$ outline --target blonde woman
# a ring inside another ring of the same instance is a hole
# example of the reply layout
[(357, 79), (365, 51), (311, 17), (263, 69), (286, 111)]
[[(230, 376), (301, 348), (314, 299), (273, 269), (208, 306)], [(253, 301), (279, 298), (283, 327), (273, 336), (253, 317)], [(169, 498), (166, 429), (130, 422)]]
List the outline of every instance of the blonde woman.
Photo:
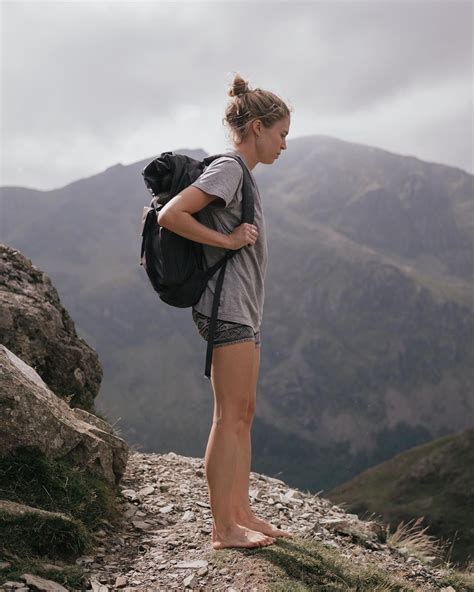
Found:
[[(249, 481), (251, 462), (251, 428), (256, 406), (256, 391), (260, 365), (260, 325), (262, 320), (264, 297), (264, 281), (267, 264), (267, 247), (262, 202), (252, 170), (258, 163), (272, 164), (285, 148), (290, 125), (290, 109), (276, 94), (260, 89), (250, 90), (247, 83), (237, 73), (228, 92), (231, 98), (226, 108), (224, 122), (229, 129), (234, 149), (228, 153), (238, 156), (249, 172), (254, 195), (255, 215), (253, 224), (241, 224), (243, 171), (239, 162), (226, 156), (215, 159), (195, 182), (173, 198), (160, 212), (158, 223), (174, 232), (202, 244), (207, 265), (211, 265), (222, 257), (226, 250), (244, 248), (228, 261), (221, 294), (211, 367), (211, 380), (214, 397), (214, 416), (205, 455), (205, 465), (213, 522), (212, 544), (215, 550), (230, 547), (254, 547), (270, 545), (279, 537), (292, 535), (255, 516), (249, 502)], [(193, 307), (192, 316), (200, 335), (206, 340), (217, 278), (217, 272), (209, 282), (198, 303)]]

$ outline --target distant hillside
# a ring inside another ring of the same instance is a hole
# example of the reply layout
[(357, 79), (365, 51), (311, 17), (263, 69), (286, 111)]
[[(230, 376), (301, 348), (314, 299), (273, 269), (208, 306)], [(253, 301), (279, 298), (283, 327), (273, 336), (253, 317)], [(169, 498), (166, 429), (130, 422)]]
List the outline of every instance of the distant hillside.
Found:
[(383, 463), (364, 471), (351, 480), (325, 493), (325, 497), (338, 504), (343, 503), (346, 511), (360, 515), (365, 512), (381, 516), (384, 522), (392, 524), (392, 531), (401, 520), (407, 522), (413, 518), (425, 517), (423, 524), (431, 526), (426, 533), (441, 538), (454, 540), (452, 561), (464, 563), (474, 558), (474, 475), (474, 429), (469, 429), (460, 433), (447, 436), (406, 451)]
[[(257, 414), (253, 434), (253, 468), (270, 475), (278, 474), (292, 485), (317, 491), (337, 485), (366, 468), (408, 448), (472, 425), (473, 342), (472, 277), (467, 258), (471, 246), (472, 176), (460, 170), (322, 136), (290, 140), (287, 150), (272, 167), (259, 165), (255, 172), (263, 198), (269, 244), (269, 256)], [(141, 210), (150, 201), (140, 173), (153, 156), (129, 166), (116, 165), (101, 173), (47, 193), (5, 186), (0, 193), (1, 239), (24, 253), (49, 274), (83, 337), (98, 351), (104, 370), (99, 410), (118, 422), (126, 438), (146, 451), (174, 451), (187, 456), (202, 456), (210, 428), (213, 401), (209, 381), (203, 377), (205, 345), (192, 323), (190, 310), (173, 309), (160, 302), (139, 263)], [(187, 152), (200, 159), (204, 152)]]

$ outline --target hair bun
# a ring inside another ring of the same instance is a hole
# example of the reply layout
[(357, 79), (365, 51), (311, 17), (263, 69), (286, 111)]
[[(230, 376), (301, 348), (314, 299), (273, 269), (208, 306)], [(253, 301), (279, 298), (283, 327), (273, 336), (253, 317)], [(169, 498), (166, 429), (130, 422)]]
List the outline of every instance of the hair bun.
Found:
[(248, 84), (239, 74), (236, 74), (233, 81), (231, 86), (227, 94), (232, 97), (240, 96), (250, 91)]

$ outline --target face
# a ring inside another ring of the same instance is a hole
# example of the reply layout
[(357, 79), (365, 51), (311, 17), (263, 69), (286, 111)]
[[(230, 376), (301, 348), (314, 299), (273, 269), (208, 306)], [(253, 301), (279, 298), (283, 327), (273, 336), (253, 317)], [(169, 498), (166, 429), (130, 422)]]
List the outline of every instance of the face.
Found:
[(287, 150), (286, 137), (289, 133), (290, 121), (290, 117), (288, 116), (276, 121), (270, 128), (265, 128), (260, 121), (255, 122), (256, 142), (257, 154), (260, 162), (264, 164), (272, 164), (279, 156), (282, 150)]

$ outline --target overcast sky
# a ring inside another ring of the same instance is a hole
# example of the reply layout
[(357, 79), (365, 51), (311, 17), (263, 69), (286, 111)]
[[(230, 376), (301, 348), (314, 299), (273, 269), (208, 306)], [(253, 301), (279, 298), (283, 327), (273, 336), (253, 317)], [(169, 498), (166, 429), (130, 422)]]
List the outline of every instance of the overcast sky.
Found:
[(277, 93), (293, 108), (289, 139), (302, 136), (323, 134), (473, 171), (473, 52), (473, 3), (448, 0), (434, 2), (402, 0), (306, 2), (246, 1), (233, 2), (161, 1), (36, 1), (26, 2), (1, 0), (1, 125), (1, 185), (19, 185), (40, 189), (51, 189), (99, 172), (117, 163), (127, 164), (154, 156), (166, 150), (201, 147), (210, 153), (230, 148), (222, 122), (228, 84), (237, 71), (251, 84)]

